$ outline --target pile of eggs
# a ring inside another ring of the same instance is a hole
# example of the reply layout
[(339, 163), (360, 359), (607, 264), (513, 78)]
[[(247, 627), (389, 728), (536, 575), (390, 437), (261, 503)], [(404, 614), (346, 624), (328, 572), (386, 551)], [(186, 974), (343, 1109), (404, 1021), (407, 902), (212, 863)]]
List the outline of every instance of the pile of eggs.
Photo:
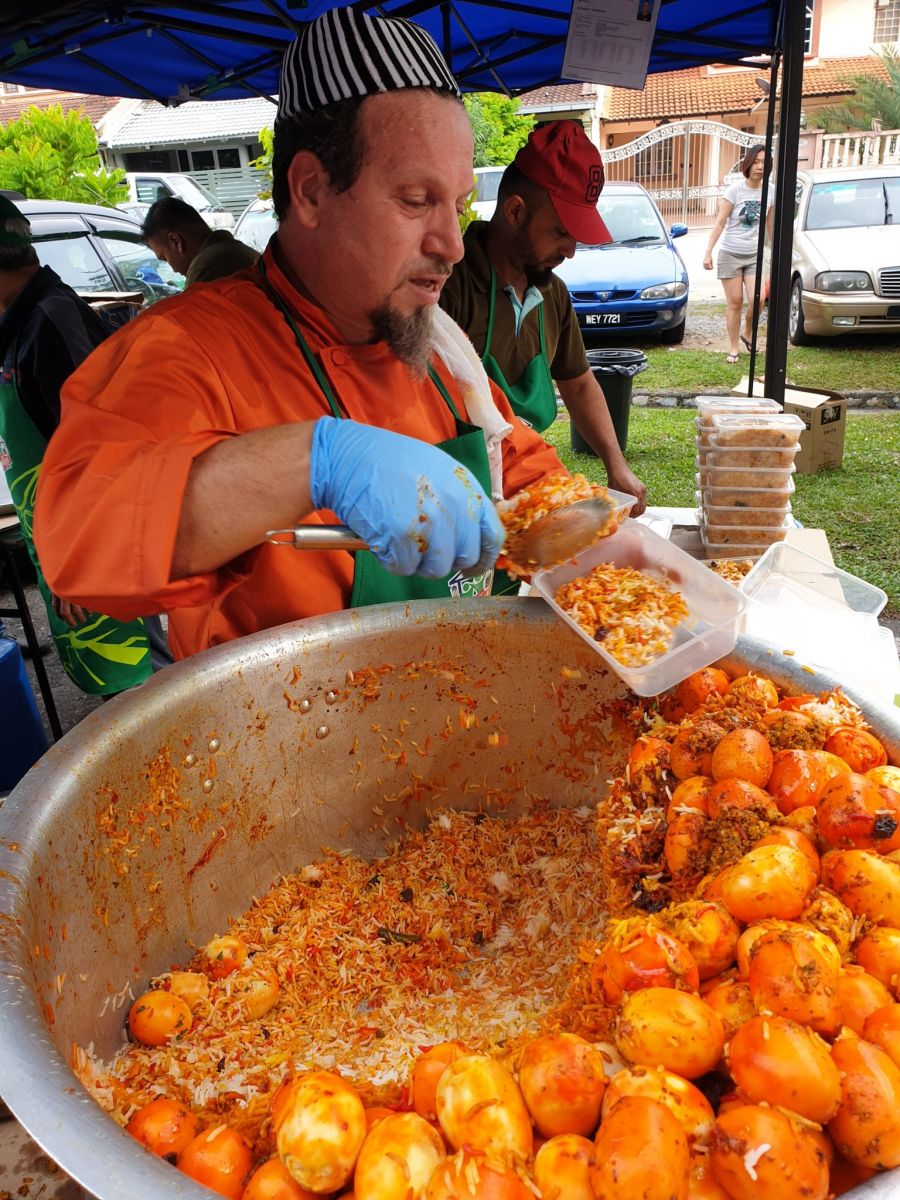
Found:
[[(728, 865), (702, 879), (690, 895), (656, 912), (608, 922), (602, 941), (579, 954), (608, 1043), (553, 1029), (490, 1057), (454, 1041), (426, 1048), (413, 1061), (404, 1111), (367, 1107), (355, 1087), (336, 1073), (312, 1069), (288, 1079), (274, 1092), (267, 1121), (272, 1157), (257, 1166), (249, 1142), (228, 1124), (200, 1131), (196, 1117), (176, 1101), (160, 1096), (133, 1115), (127, 1130), (153, 1152), (173, 1159), (184, 1173), (231, 1200), (568, 1200), (824, 1200), (900, 1163), (900, 772), (871, 731), (836, 720), (809, 749), (784, 744), (785, 730), (799, 734), (825, 711), (813, 697), (783, 700), (768, 679), (733, 681), (708, 669), (687, 681), (667, 701), (683, 710), (668, 737), (638, 739), (629, 762), (632, 782), (660, 760), (675, 786), (667, 814), (665, 856), (673, 877), (688, 870), (705, 822), (743, 805), (765, 814), (769, 830)], [(236, 937), (209, 944), (202, 973), (173, 973), (169, 990), (151, 992), (135, 1001), (129, 1020), (134, 1038), (161, 1046), (191, 1026), (192, 1004), (208, 982), (242, 966), (247, 953)], [(737, 685), (763, 696), (756, 719), (703, 743), (690, 719), (712, 695)], [(258, 978), (243, 999), (258, 1016), (277, 1002), (278, 979)]]

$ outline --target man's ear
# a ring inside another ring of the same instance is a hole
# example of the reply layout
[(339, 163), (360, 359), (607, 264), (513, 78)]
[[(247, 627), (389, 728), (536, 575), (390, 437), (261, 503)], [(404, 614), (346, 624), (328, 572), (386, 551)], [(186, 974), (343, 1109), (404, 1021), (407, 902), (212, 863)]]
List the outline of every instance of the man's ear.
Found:
[(322, 201), (329, 184), (328, 177), (318, 157), (309, 150), (301, 150), (295, 154), (288, 168), (287, 179), (291, 201), (291, 207), (295, 216), (304, 227), (312, 229), (318, 227)]
[(502, 207), (502, 211), (508, 225), (513, 227), (520, 228), (528, 221), (528, 210), (525, 200), (519, 195), (515, 193), (505, 199)]
[(166, 236), (170, 247), (178, 254), (183, 253), (185, 249), (184, 239), (180, 234), (174, 231), (169, 231)]

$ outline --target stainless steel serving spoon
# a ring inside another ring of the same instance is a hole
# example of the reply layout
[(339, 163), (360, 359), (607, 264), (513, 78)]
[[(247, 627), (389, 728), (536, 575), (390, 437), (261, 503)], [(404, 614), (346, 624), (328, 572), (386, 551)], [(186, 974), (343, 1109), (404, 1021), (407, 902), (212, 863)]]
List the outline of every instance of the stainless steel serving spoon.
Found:
[[(562, 507), (535, 521), (528, 527), (508, 540), (503, 550), (518, 563), (539, 569), (549, 567), (572, 558), (597, 540), (597, 531), (606, 524), (617, 506), (610, 498), (594, 497)], [(368, 544), (345, 525), (304, 525), (293, 528), (266, 531), (266, 541), (273, 544), (293, 547), (298, 550), (368, 550)]]

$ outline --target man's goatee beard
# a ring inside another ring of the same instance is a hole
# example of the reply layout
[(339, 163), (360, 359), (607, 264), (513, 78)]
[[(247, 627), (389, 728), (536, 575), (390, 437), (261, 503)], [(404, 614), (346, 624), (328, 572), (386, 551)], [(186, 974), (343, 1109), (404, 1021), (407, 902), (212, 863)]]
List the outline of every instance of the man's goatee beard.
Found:
[(432, 355), (433, 310), (430, 306), (418, 308), (409, 316), (404, 316), (386, 304), (381, 308), (373, 311), (370, 315), (375, 340), (384, 340), (399, 358), (409, 366), (414, 376), (421, 379), (426, 376)]

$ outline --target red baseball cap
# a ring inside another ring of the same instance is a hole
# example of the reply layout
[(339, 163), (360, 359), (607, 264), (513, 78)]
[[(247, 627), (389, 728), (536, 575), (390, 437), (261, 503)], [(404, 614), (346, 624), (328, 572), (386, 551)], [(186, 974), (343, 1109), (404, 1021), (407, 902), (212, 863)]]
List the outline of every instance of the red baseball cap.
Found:
[(580, 123), (573, 120), (559, 120), (538, 126), (530, 134), (527, 142), (518, 152), (513, 163), (531, 182), (547, 191), (557, 215), (568, 233), (584, 245), (608, 244), (614, 240), (597, 210), (597, 202), (605, 182), (603, 163), (599, 150), (589, 139)]

